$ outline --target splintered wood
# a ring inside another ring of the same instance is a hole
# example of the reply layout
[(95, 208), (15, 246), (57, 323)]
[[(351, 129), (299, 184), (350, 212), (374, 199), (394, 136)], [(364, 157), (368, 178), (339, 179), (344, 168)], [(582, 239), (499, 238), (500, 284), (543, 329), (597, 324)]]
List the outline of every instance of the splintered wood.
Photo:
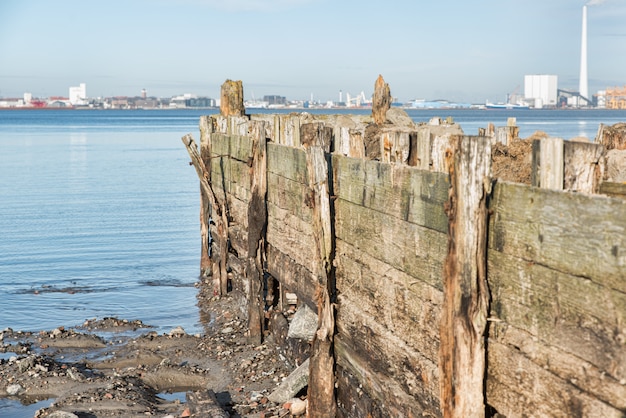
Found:
[(333, 341), (335, 328), (333, 306), (330, 299), (332, 281), (330, 280), (332, 248), (333, 242), (331, 222), (330, 197), (328, 179), (328, 167), (323, 149), (317, 143), (305, 148), (309, 181), (313, 196), (313, 220), (316, 249), (316, 259), (317, 271), (315, 272), (318, 282), (316, 294), (319, 320), (316, 335), (313, 342), (310, 360), (310, 374), (308, 394), (309, 407), (308, 412), (308, 417), (331, 417), (336, 415)]
[(187, 134), (181, 139), (187, 150), (197, 173), (202, 190), (209, 199), (212, 206), (213, 221), (215, 222), (219, 236), (220, 254), (219, 260), (214, 264), (213, 275), (213, 285), (215, 294), (227, 294), (227, 265), (228, 243), (228, 214), (224, 203), (220, 204), (210, 182), (210, 173), (207, 169), (200, 155), (196, 144), (191, 134)]
[(451, 186), (448, 206), (449, 224), (449, 242), (444, 274), (444, 303), (440, 331), (441, 340), (439, 360), (441, 400), (442, 416), (451, 418), (484, 417), (486, 409), (483, 392), (483, 386), (485, 370), (485, 331), (487, 322), (489, 298), (486, 271), (487, 197), (491, 187), (491, 143), (487, 137), (458, 137), (450, 170)]

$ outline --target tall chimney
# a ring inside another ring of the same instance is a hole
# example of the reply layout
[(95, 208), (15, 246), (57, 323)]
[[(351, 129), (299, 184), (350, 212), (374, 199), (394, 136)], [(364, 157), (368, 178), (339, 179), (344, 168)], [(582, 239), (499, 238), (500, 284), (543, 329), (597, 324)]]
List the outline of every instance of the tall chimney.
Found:
[(588, 100), (588, 86), (587, 63), (587, 5), (583, 6), (582, 28), (581, 51), (580, 71), (579, 86), (579, 94)]

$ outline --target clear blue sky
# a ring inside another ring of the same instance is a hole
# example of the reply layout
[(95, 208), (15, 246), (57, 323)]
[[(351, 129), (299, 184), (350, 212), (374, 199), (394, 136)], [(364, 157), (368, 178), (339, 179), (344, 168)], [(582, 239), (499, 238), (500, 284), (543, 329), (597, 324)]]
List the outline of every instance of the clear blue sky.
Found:
[[(578, 89), (582, 9), (586, 1), (576, 0), (298, 0), (0, 0), (0, 97), (19, 97), (30, 91), (35, 97), (68, 96), (68, 88), (86, 82), (88, 96), (139, 95), (144, 87), (149, 95), (164, 96), (191, 93), (218, 98), (221, 84), (227, 79), (243, 80), (245, 98), (276, 94), (292, 99), (338, 100), (339, 90), (354, 96), (362, 91), (371, 96), (376, 78), (381, 73), (399, 100), (443, 98), (468, 102), (501, 101), (518, 87), (522, 95), (524, 74), (557, 74), (560, 88)], [(626, 0), (593, 0), (588, 10), (589, 92), (626, 83)]]

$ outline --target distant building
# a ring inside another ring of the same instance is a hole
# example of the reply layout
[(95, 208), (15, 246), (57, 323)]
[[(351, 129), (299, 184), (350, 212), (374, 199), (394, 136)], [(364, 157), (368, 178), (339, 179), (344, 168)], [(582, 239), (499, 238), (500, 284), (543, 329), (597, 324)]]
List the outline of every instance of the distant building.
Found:
[(75, 87), (69, 87), (69, 101), (71, 105), (76, 106), (87, 105), (86, 84), (82, 82), (79, 86)]
[(534, 108), (540, 108), (546, 106), (552, 107), (557, 106), (557, 100), (558, 80), (556, 75), (525, 75), (524, 91), (524, 95), (527, 102), (534, 103)]
[(274, 105), (286, 105), (287, 101), (286, 97), (275, 95), (267, 95), (263, 97), (263, 102), (267, 102), (269, 106)]
[(217, 102), (214, 99), (206, 97), (199, 97), (195, 95), (189, 93), (180, 96), (172, 97), (169, 103), (169, 108), (202, 108), (215, 107)]

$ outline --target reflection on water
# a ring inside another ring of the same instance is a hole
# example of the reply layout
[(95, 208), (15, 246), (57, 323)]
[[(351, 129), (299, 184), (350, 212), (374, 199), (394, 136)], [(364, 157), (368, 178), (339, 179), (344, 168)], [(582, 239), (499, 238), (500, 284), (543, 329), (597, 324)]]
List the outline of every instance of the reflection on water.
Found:
[(20, 401), (7, 398), (0, 398), (0, 417), (23, 418), (31, 418), (35, 416), (36, 412), (40, 409), (49, 407), (54, 401), (54, 399), (40, 400), (33, 401), (33, 403), (27, 404), (22, 404)]
[[(589, 139), (587, 123), (585, 120), (579, 120), (578, 123), (579, 128), (579, 132), (578, 137), (587, 138)], [(595, 140), (595, 136), (591, 138)]]

